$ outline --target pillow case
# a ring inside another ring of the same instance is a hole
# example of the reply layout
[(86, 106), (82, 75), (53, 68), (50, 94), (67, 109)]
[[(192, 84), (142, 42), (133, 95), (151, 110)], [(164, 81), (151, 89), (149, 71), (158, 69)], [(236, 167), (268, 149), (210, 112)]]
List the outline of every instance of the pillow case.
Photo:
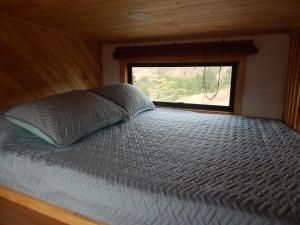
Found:
[(44, 139), (51, 144), (60, 147), (65, 147), (70, 145), (78, 140), (94, 131), (106, 126), (111, 125), (124, 119), (127, 115), (123, 109), (114, 103), (100, 96), (98, 96), (88, 91), (78, 91), (69, 92), (40, 99), (36, 101), (25, 103), (12, 108), (5, 112), (5, 118), (17, 125)]
[(131, 84), (116, 84), (108, 86), (93, 89), (89, 90), (112, 101), (122, 107), (127, 113), (129, 117), (131, 117), (143, 111), (148, 110), (156, 108), (155, 107), (151, 100), (142, 92)]

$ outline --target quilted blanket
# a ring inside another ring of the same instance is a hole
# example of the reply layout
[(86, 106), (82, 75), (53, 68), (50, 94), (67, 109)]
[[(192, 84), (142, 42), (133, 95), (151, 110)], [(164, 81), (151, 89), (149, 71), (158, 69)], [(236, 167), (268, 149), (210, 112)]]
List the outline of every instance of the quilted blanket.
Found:
[(69, 147), (63, 148), (56, 148), (35, 136), (0, 117), (0, 184), (31, 195), (72, 210), (87, 216), (104, 221), (112, 225), (183, 225), (290, 225), (300, 224), (300, 135), (279, 121), (264, 119), (225, 115), (206, 114), (167, 109), (157, 109), (144, 112), (127, 121), (119, 123), (98, 131)]

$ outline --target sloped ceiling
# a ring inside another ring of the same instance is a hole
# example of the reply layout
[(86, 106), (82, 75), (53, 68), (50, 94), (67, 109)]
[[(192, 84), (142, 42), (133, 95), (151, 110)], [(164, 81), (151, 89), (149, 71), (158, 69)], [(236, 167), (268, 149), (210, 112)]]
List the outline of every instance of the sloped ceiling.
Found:
[(24, 24), (2, 18), (0, 21), (0, 108), (4, 108), (42, 97), (77, 89), (83, 89), (95, 87), (101, 85), (101, 60), (100, 45), (94, 42), (82, 40), (75, 37)]
[[(59, 30), (98, 40), (103, 42), (126, 41), (133, 41), (151, 39), (174, 39), (200, 37), (204, 37), (240, 34), (252, 32), (272, 32), (287, 31), (300, 23), (300, 0), (75, 0), (1, 0), (0, 5), (0, 14), (39, 24)], [(133, 12), (144, 12), (149, 14), (152, 19), (144, 21), (139, 21), (129, 20), (128, 15)]]

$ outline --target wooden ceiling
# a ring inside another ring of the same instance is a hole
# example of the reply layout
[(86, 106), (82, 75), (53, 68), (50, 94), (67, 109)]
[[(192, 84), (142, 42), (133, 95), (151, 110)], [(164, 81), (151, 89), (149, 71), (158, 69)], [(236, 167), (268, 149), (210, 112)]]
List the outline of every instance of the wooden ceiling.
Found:
[[(272, 32), (287, 31), (300, 24), (300, 0), (0, 0), (0, 14), (45, 26), (62, 31), (105, 42), (149, 40), (158, 39), (172, 39), (191, 38), (234, 35), (246, 34), (256, 32)], [(128, 18), (128, 14), (132, 12), (144, 12), (150, 15), (152, 19), (145, 21), (133, 21)]]

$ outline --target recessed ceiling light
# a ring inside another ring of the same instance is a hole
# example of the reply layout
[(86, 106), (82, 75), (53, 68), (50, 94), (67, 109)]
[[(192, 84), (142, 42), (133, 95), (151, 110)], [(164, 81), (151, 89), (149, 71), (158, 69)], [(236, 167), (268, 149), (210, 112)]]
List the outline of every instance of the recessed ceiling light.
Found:
[(142, 12), (131, 12), (133, 13), (129, 13), (129, 19), (140, 21), (150, 20), (151, 19), (150, 15)]

